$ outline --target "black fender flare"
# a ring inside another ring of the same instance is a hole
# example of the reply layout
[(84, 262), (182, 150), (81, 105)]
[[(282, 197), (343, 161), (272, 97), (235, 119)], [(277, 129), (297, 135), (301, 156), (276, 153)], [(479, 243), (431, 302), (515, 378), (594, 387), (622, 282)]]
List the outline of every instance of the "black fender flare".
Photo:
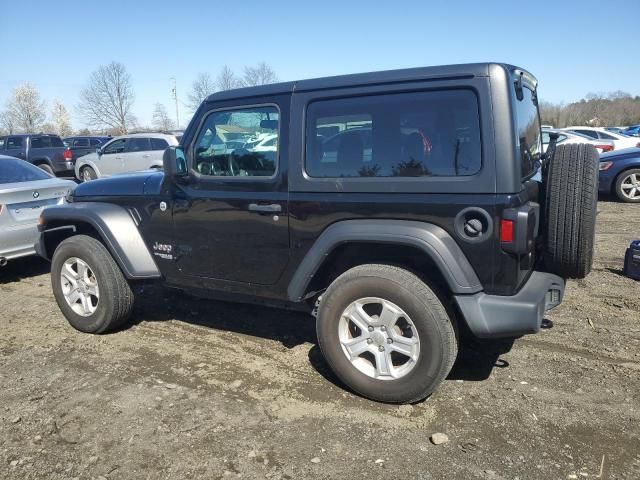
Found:
[(36, 166), (42, 164), (46, 164), (50, 166), (51, 168), (55, 168), (54, 167), (52, 160), (48, 157), (38, 157), (31, 160), (29, 162)]
[(482, 291), (482, 286), (475, 272), (457, 243), (443, 228), (430, 223), (415, 221), (371, 219), (372, 220), (350, 220), (340, 221), (329, 226), (316, 240), (295, 272), (289, 284), (287, 293), (290, 301), (298, 302), (302, 300), (309, 283), (326, 258), (338, 245), (349, 242), (364, 242), (398, 244), (417, 247), (430, 256), (446, 280), (453, 294), (472, 294)]
[(97, 202), (79, 202), (50, 207), (42, 211), (39, 228), (40, 235), (36, 250), (42, 256), (47, 258), (46, 251), (43, 246), (47, 233), (67, 228), (74, 228), (74, 224), (82, 222), (90, 225), (97, 231), (105, 245), (128, 279), (146, 279), (159, 278), (161, 274), (153, 258), (146, 245), (138, 228), (131, 215), (125, 208), (113, 204)]

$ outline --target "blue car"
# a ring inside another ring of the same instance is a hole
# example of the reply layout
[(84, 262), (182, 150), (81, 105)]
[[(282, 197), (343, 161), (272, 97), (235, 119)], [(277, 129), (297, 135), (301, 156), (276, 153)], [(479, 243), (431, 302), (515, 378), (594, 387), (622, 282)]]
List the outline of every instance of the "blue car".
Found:
[(630, 136), (640, 136), (640, 124), (636, 125), (634, 125), (629, 127), (622, 131), (623, 134)]
[(605, 153), (600, 156), (599, 173), (599, 193), (614, 194), (623, 202), (636, 203), (640, 203), (640, 148), (634, 147)]

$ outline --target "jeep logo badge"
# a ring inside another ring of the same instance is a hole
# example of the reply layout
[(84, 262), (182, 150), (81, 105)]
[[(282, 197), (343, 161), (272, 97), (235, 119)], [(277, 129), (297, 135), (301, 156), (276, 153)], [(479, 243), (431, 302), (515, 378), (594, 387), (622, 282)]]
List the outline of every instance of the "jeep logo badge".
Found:
[(33, 198), (37, 199), (39, 197), (39, 193), (38, 191), (34, 191), (32, 195), (33, 197)]
[(162, 212), (163, 212), (167, 210), (167, 206), (166, 202), (163, 201), (162, 203), (161, 201), (159, 207)]

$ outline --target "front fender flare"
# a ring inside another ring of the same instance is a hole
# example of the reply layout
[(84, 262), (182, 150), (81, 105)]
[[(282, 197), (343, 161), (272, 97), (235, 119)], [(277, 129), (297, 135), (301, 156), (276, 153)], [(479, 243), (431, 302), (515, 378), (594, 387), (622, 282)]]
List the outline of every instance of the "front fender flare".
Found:
[(482, 286), (475, 272), (455, 240), (442, 228), (433, 224), (415, 221), (391, 220), (375, 220), (349, 220), (337, 222), (326, 229), (315, 242), (294, 274), (288, 286), (288, 294), (289, 300), (297, 302), (303, 299), (307, 286), (326, 258), (337, 245), (349, 242), (365, 242), (399, 244), (416, 247), (425, 252), (434, 262), (440, 270), (453, 294), (472, 294), (482, 291)]
[[(79, 223), (87, 223), (95, 229), (127, 278), (132, 279), (146, 279), (157, 278), (161, 276), (160, 272), (139, 231), (132, 217), (126, 209), (120, 206), (107, 203), (93, 202), (78, 202), (57, 206), (53, 206), (43, 210), (41, 217), (39, 244), (49, 231), (58, 230), (62, 227)], [(45, 250), (37, 248), (41, 254)]]

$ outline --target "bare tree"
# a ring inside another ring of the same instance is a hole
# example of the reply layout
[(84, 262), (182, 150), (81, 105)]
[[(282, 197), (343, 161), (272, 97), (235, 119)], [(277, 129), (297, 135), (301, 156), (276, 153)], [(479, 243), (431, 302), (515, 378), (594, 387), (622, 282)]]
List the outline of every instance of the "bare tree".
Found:
[(152, 118), (152, 123), (154, 128), (161, 131), (169, 131), (175, 128), (175, 122), (170, 118), (164, 105), (160, 103), (156, 103)]
[(15, 120), (9, 111), (5, 111), (0, 114), (0, 126), (4, 134), (11, 134), (15, 133), (17, 129)]
[(222, 91), (234, 89), (242, 86), (242, 82), (226, 64), (222, 69), (216, 80), (216, 85), (218, 89)]
[(64, 137), (71, 135), (72, 131), (69, 114), (67, 109), (58, 99), (54, 99), (53, 102), (51, 114), (54, 130), (59, 136)]
[(111, 62), (110, 64), (100, 67), (91, 74), (88, 85), (80, 93), (81, 102), (78, 107), (81, 114), (89, 125), (99, 128), (110, 128), (121, 134), (126, 134), (131, 125), (135, 122), (132, 112), (132, 107), (134, 100), (134, 92), (129, 74), (123, 64), (118, 62)]
[(192, 85), (192, 89), (188, 96), (188, 107), (194, 112), (200, 105), (210, 94), (215, 92), (216, 88), (216, 82), (211, 78), (210, 74), (201, 72), (198, 75)]
[(42, 125), (46, 118), (46, 106), (45, 101), (41, 100), (40, 95), (36, 88), (29, 83), (25, 83), (15, 88), (10, 99), (8, 100), (5, 114), (3, 116), (3, 123), (6, 125), (11, 125), (13, 129), (22, 131), (27, 133), (37, 131)]
[(262, 62), (255, 66), (245, 66), (242, 81), (243, 86), (255, 86), (268, 84), (277, 82), (278, 80), (274, 70), (266, 62)]

